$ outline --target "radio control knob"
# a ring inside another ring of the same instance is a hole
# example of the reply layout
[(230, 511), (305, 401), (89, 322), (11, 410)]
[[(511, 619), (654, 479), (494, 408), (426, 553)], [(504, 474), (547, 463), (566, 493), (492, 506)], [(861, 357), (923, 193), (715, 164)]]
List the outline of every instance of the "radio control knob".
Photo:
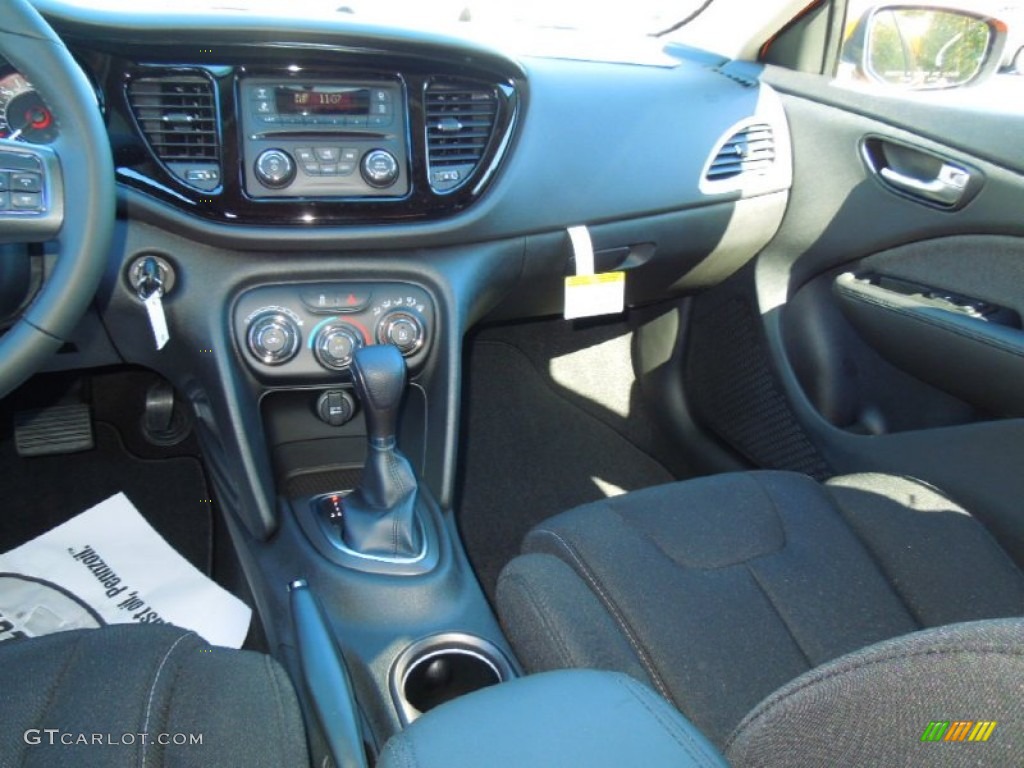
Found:
[(288, 186), (297, 174), (295, 164), (289, 153), (279, 149), (269, 149), (264, 151), (258, 156), (254, 165), (254, 171), (258, 181), (264, 186), (273, 189), (278, 189)]
[(400, 170), (398, 162), (392, 153), (382, 149), (374, 149), (364, 155), (360, 165), (361, 174), (366, 183), (375, 188), (382, 188), (390, 186), (398, 180)]
[(380, 322), (377, 329), (378, 341), (383, 344), (394, 344), (404, 356), (412, 355), (423, 346), (426, 338), (424, 326), (418, 317), (410, 312), (402, 311), (388, 313)]
[(364, 341), (360, 332), (350, 325), (343, 323), (332, 323), (320, 329), (314, 340), (314, 354), (319, 363), (324, 367), (331, 370), (344, 370), (348, 368), (352, 361), (355, 351), (364, 345)]
[(280, 312), (267, 312), (258, 316), (250, 323), (247, 336), (249, 349), (253, 356), (267, 365), (280, 365), (294, 357), (300, 347), (300, 331), (294, 320)]

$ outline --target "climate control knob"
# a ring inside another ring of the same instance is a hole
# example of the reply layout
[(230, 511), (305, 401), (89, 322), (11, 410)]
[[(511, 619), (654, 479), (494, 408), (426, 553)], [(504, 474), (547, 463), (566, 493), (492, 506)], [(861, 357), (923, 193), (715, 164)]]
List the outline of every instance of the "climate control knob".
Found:
[(263, 186), (273, 189), (278, 189), (288, 186), (296, 176), (296, 166), (290, 154), (281, 149), (269, 149), (262, 152), (257, 158), (254, 165), (254, 171), (257, 179)]
[(394, 156), (386, 150), (380, 149), (374, 149), (364, 155), (360, 165), (361, 175), (368, 185), (377, 188), (389, 187), (397, 181), (400, 171), (398, 162)]
[(321, 328), (316, 335), (313, 346), (315, 357), (321, 365), (330, 370), (345, 370), (351, 364), (355, 351), (364, 345), (363, 337), (355, 327), (345, 323), (331, 323)]
[(404, 356), (412, 355), (422, 347), (426, 338), (426, 332), (420, 319), (414, 313), (400, 310), (384, 315), (377, 328), (378, 343), (395, 345)]
[(283, 313), (271, 311), (259, 315), (250, 323), (247, 336), (248, 346), (252, 355), (267, 365), (280, 365), (294, 357), (300, 346), (300, 331), (295, 321)]

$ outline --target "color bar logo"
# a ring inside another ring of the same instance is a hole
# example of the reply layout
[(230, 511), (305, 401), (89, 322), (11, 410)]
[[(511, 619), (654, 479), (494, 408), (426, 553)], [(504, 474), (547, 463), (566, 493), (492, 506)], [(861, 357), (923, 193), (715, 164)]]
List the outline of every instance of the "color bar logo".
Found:
[(997, 725), (997, 721), (931, 721), (923, 732), (920, 741), (925, 742), (937, 742), (941, 741), (950, 742), (983, 742), (988, 741)]

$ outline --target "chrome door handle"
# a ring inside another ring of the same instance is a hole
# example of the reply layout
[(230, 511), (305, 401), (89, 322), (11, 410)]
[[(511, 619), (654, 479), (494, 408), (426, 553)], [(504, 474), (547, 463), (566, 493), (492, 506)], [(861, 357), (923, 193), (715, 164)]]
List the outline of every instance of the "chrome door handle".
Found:
[(890, 185), (896, 189), (912, 196), (945, 206), (954, 206), (960, 201), (964, 194), (971, 177), (967, 170), (949, 163), (943, 163), (935, 179), (924, 180), (894, 170), (888, 167), (879, 168), (879, 175)]

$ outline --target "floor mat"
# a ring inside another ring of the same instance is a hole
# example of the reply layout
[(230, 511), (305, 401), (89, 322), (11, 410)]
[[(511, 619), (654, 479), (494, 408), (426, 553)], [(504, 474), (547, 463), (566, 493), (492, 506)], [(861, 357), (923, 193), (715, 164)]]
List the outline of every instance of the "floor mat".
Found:
[(184, 560), (144, 519), (123, 494), (117, 494), (0, 557), (0, 640), (30, 637), (83, 628), (94, 628), (114, 624), (144, 624), (167, 623), (193, 630), (212, 644), (239, 649), (246, 636), (251, 617), (251, 609)]
[[(676, 477), (640, 446), (650, 431), (649, 420), (625, 379), (615, 392), (606, 385), (613, 375), (596, 356), (595, 346), (612, 343), (621, 330), (604, 331), (562, 342), (556, 334), (545, 334), (545, 323), (482, 334), (470, 349), (463, 426), (461, 493), (457, 509), (460, 528), (469, 555), (484, 588), (492, 599), (499, 569), (518, 552), (523, 535), (536, 523), (571, 507), (617, 493), (673, 481)], [(604, 352), (616, 355), (606, 363), (615, 366), (620, 354), (628, 355), (628, 338), (625, 348), (606, 347)], [(556, 339), (544, 342), (537, 333)], [(573, 351), (571, 340), (581, 346)]]
[(72, 454), (26, 458), (17, 456), (12, 436), (7, 435), (0, 443), (0, 551), (7, 551), (41, 534), (122, 490), (146, 519), (169, 544), (202, 573), (211, 574), (212, 528), (210, 495), (200, 463), (196, 458), (183, 456), (159, 459), (141, 459), (126, 450), (117, 429), (105, 423), (95, 423), (96, 446), (93, 450)]

